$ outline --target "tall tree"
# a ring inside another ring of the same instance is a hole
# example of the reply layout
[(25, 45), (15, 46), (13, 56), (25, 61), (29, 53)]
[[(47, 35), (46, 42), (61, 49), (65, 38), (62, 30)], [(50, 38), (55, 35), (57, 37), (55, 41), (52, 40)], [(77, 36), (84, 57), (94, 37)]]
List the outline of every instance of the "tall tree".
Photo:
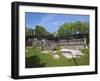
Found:
[(40, 37), (44, 37), (49, 35), (50, 34), (44, 27), (37, 25), (36, 26), (34, 30), (35, 34), (35, 36)]
[(32, 36), (33, 34), (33, 30), (34, 29), (25, 27), (25, 32), (26, 36)]
[(72, 34), (74, 34), (78, 32), (80, 33), (81, 32), (89, 32), (89, 23), (88, 22), (84, 22), (76, 21), (77, 22), (69, 23), (65, 23), (59, 27), (58, 32), (58, 36), (61, 37), (68, 36)]

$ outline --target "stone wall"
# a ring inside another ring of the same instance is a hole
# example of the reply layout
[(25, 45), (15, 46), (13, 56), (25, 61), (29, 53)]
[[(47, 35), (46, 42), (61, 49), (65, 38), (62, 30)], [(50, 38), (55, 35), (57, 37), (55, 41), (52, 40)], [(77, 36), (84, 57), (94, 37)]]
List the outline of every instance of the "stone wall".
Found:
[(35, 38), (35, 42), (33, 39), (32, 44), (34, 46), (38, 46), (45, 50), (51, 50), (59, 46), (59, 47), (67, 49), (69, 49), (82, 50), (86, 45), (86, 38), (83, 38), (79, 39), (69, 39), (71, 40), (64, 39), (60, 39), (60, 40), (56, 42), (53, 40), (45, 40), (47, 39), (37, 40)]
[(76, 50), (80, 50), (80, 51), (85, 48), (85, 45), (68, 45), (64, 46), (61, 46), (61, 48), (66, 49), (71, 49)]

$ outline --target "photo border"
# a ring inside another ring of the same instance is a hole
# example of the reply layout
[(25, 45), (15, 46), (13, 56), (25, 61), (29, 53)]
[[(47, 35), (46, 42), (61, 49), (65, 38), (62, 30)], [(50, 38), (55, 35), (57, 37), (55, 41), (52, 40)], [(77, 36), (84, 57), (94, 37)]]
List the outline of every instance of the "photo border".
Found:
[[(20, 79), (31, 78), (35, 78), (50, 77), (65, 76), (80, 75), (95, 74), (99, 73), (98, 72), (97, 67), (97, 48), (98, 50), (97, 45), (98, 44), (97, 37), (97, 11), (98, 11), (96, 6), (89, 6), (73, 5), (55, 4), (43, 3), (39, 3), (23, 2), (12, 2), (12, 8), (11, 6), (12, 12), (11, 11), (12, 16), (11, 19), (12, 21), (11, 22), (12, 26), (11, 30), (12, 28), (11, 32), (12, 30), (11, 35), (12, 35), (11, 40), (11, 46), (12, 48), (11, 53), (12, 51), (11, 56), (11, 77), (15, 79)], [(65, 8), (69, 8), (80, 9), (84, 9), (95, 10), (95, 71), (81, 72), (66, 73), (52, 74), (35, 75), (31, 75), (21, 76), (19, 74), (19, 6), (22, 6), (20, 5), (31, 6), (38, 6), (43, 7), (41, 6), (46, 7), (50, 7)]]

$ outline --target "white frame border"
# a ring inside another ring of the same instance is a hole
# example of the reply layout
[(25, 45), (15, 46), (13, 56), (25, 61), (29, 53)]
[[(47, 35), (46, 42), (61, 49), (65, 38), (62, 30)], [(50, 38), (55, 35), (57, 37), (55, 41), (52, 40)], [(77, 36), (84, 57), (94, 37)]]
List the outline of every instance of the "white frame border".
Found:
[[(53, 74), (57, 73), (55, 74), (64, 73), (69, 73), (82, 72), (95, 71), (95, 48), (94, 50), (95, 46), (95, 10), (79, 9), (75, 8), (77, 9), (73, 8), (65, 8), (49, 7), (33, 6), (21, 6), (23, 5), (19, 6), (19, 74), (20, 76), (27, 75), (36, 75), (49, 74)], [(90, 44), (90, 65), (86, 66), (71, 66), (67, 67), (69, 66), (65, 67), (55, 67), (35, 68), (26, 69), (25, 66), (25, 12), (37, 12), (41, 13), (39, 12), (44, 13), (54, 13), (65, 14), (63, 13), (68, 14), (72, 14), (70, 13), (77, 14), (86, 15), (90, 15), (90, 41), (91, 39)]]

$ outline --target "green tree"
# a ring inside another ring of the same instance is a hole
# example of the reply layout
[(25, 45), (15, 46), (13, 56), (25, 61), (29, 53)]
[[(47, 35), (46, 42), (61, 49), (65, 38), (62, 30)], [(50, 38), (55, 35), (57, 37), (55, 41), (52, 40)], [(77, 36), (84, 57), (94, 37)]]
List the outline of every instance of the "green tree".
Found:
[(61, 37), (68, 36), (77, 32), (89, 32), (89, 23), (88, 22), (84, 22), (76, 21), (77, 22), (69, 23), (65, 23), (59, 27), (58, 31), (56, 32), (58, 32), (58, 36)]
[(35, 36), (40, 37), (45, 37), (49, 35), (50, 34), (44, 27), (37, 25), (36, 26), (35, 30), (34, 28)]
[(72, 32), (72, 30), (71, 23), (65, 23), (59, 27), (58, 32), (58, 36), (62, 37), (70, 35)]
[(32, 36), (33, 34), (33, 30), (34, 29), (25, 27), (25, 32), (26, 36)]

